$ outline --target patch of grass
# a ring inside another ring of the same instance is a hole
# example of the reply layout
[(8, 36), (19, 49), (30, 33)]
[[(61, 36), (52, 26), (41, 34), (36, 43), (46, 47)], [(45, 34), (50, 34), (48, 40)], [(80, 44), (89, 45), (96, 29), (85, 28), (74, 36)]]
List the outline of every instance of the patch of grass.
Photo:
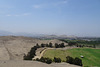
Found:
[[(77, 57), (79, 57), (81, 59), (82, 59), (84, 67), (85, 66), (96, 66), (100, 67), (100, 49), (96, 49), (86, 48), (75, 48), (73, 49), (61, 50), (55, 49), (51, 50), (47, 50), (44, 54), (44, 57), (48, 57), (52, 59), (55, 57), (58, 57), (62, 59), (62, 61), (65, 61), (66, 60), (66, 56), (70, 56), (74, 58)], [(82, 58), (79, 56), (83, 55), (85, 57), (83, 58)]]
[(43, 57), (48, 57), (52, 59), (52, 61), (54, 57), (61, 58), (63, 60), (67, 59), (66, 58), (66, 52), (63, 50), (57, 50), (55, 49), (51, 50), (52, 49), (48, 50), (45, 52)]

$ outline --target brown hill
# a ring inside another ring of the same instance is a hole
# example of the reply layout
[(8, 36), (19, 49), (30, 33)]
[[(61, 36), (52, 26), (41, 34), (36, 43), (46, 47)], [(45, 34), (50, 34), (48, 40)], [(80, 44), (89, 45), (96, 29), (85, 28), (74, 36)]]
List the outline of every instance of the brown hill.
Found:
[[(33, 46), (37, 44), (38, 42), (39, 45), (43, 43), (46, 44), (47, 43), (51, 43), (49, 42), (53, 43), (53, 45), (56, 43), (61, 43), (63, 42), (56, 39), (50, 40), (44, 40), (36, 39), (28, 37), (18, 36), (0, 36), (0, 60), (23, 60), (24, 53), (25, 54), (27, 54)], [(67, 45), (67, 43), (64, 44)]]
[[(49, 65), (47, 64), (35, 61), (24, 61), (23, 58), (24, 54), (26, 54), (30, 51), (31, 47), (32, 47), (38, 43), (39, 44), (43, 43), (47, 44), (45, 43), (50, 43), (50, 42), (54, 44), (57, 43), (61, 43), (63, 42), (56, 39), (50, 40), (41, 40), (28, 37), (16, 36), (0, 36), (0, 67), (78, 67), (80, 66), (72, 65), (67, 63), (63, 63), (57, 64), (53, 63)], [(67, 43), (64, 44), (67, 45)]]

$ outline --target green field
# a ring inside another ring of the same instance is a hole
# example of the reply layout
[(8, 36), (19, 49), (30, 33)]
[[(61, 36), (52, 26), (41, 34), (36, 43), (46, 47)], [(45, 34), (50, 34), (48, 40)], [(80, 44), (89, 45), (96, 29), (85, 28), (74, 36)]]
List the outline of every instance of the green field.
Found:
[[(84, 48), (75, 48), (73, 49), (62, 50), (58, 49), (60, 50), (56, 49), (48, 50), (45, 52), (43, 57), (48, 57), (52, 59), (55, 57), (58, 57), (62, 59), (62, 61), (65, 61), (66, 60), (66, 56), (70, 56), (74, 58), (77, 57), (81, 58), (84, 66), (90, 66), (88, 67), (93, 66), (95, 66), (100, 67), (100, 49)], [(85, 57), (83, 58), (79, 57), (82, 55)]]

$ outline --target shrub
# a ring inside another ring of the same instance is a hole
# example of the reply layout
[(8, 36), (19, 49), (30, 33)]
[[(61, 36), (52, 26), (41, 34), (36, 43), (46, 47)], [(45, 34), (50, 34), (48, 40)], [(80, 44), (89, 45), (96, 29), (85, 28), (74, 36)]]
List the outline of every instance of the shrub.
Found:
[(45, 43), (44, 45), (42, 42), (41, 47), (45, 47)]
[(39, 48), (41, 47), (39, 46), (37, 42), (36, 47)]
[(48, 43), (47, 45), (46, 43), (46, 47), (49, 47)]
[(65, 46), (64, 43), (61, 43), (60, 46), (62, 48), (66, 47)]
[(78, 44), (75, 42), (69, 42), (68, 45), (71, 46)]
[(48, 43), (50, 44), (48, 46), (52, 48), (52, 46), (53, 48), (52, 43)]
[(82, 60), (80, 58), (76, 57), (74, 60), (74, 64), (77, 65), (82, 66)]
[(96, 48), (96, 45), (94, 43), (93, 48)]
[(38, 58), (36, 58), (36, 61), (40, 61), (40, 59)]
[(66, 62), (72, 64), (73, 64), (74, 59), (72, 57), (68, 56), (65, 58), (67, 59)]
[(66, 62), (68, 63), (77, 65), (82, 66), (82, 60), (81, 59), (77, 57), (74, 59), (72, 57), (68, 56), (66, 58)]
[(35, 46), (31, 48), (30, 53), (29, 51), (27, 55), (24, 55), (23, 59), (24, 57), (24, 60), (33, 60), (31, 59), (35, 57), (33, 56), (37, 55), (35, 54), (37, 49), (37, 46)]
[(52, 60), (49, 58), (47, 58), (41, 57), (40, 61), (45, 63), (50, 64), (52, 63)]
[(60, 63), (61, 61), (61, 59), (59, 58), (54, 57), (54, 60), (52, 60), (56, 63)]
[(48, 58), (45, 58), (45, 62), (48, 64), (51, 64), (52, 62), (52, 60)]
[(55, 43), (55, 48), (64, 48), (65, 47), (64, 43), (58, 44), (59, 43)]
[(45, 62), (45, 58), (43, 57), (41, 57), (40, 61), (43, 62)]
[(58, 43), (55, 43), (55, 48), (59, 48), (59, 47)]

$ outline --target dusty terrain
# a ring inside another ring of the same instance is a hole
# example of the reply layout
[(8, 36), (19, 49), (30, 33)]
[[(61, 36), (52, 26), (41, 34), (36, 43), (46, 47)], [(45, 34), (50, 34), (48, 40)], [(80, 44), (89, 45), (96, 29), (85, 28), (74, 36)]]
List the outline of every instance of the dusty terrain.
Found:
[(66, 63), (57, 63), (47, 64), (35, 61), (20, 61), (12, 60), (10, 61), (0, 61), (0, 67), (78, 67), (80, 66), (73, 65)]
[[(66, 63), (62, 64), (64, 63), (58, 64), (53, 64), (55, 63), (48, 65), (40, 62), (34, 61), (23, 61), (23, 56), (29, 52), (31, 48), (37, 44), (37, 42), (40, 46), (41, 43), (46, 43), (44, 44), (49, 43), (50, 43), (50, 42), (54, 44), (57, 43), (61, 43), (63, 42), (55, 39), (53, 40), (41, 40), (27, 37), (17, 36), (0, 36), (0, 67), (58, 67), (59, 64), (60, 67), (64, 67), (68, 66), (69, 67), (69, 65), (72, 67), (76, 67), (74, 65), (66, 64), (68, 63), (64, 64)], [(66, 42), (65, 45), (67, 45)]]
[[(1, 36), (0, 39), (0, 60), (23, 60), (24, 53), (25, 54), (27, 54), (33, 46), (35, 46), (38, 42), (39, 45), (43, 43), (46, 43), (44, 44), (52, 42), (53, 44), (56, 43), (61, 43), (61, 41), (55, 39), (53, 40), (41, 40), (27, 37), (23, 37), (19, 36), (21, 37), (16, 36), (18, 37), (14, 36)], [(4, 57), (5, 55), (5, 59)]]

